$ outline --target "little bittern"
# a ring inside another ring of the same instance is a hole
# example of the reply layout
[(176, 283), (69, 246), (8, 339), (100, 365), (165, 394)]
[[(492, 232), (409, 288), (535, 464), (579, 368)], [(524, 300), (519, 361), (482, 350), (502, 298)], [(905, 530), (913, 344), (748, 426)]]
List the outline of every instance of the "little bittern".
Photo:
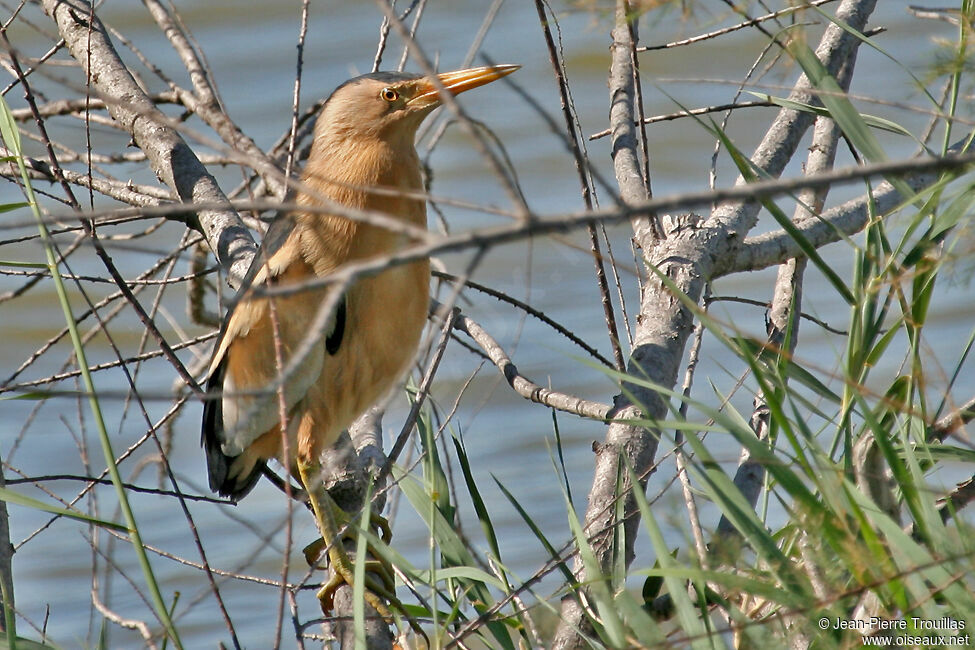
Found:
[[(339, 583), (332, 581), (318, 594), (326, 611), (336, 586), (353, 581), (351, 564), (336, 534), (340, 523), (348, 520), (323, 490), (319, 463), (321, 454), (355, 418), (391, 389), (413, 359), (424, 324), (429, 300), (429, 265), (425, 259), (355, 280), (338, 299), (329, 326), (318, 333), (313, 326), (321, 304), (331, 297), (328, 285), (319, 281), (346, 263), (384, 257), (409, 244), (408, 236), (323, 210), (324, 200), (358, 210), (383, 213), (417, 228), (426, 227), (421, 168), (413, 141), (421, 121), (442, 102), (438, 87), (430, 77), (399, 73), (376, 73), (357, 77), (337, 88), (323, 106), (314, 131), (314, 139), (295, 202), (310, 209), (280, 213), (272, 223), (221, 331), (211, 364), (202, 427), (211, 489), (235, 500), (249, 493), (269, 459), (277, 459), (299, 478), (306, 491)], [(438, 74), (439, 84), (453, 95), (492, 82), (518, 69), (516, 65), (499, 65)], [(282, 378), (282, 370), (311, 336), (319, 338), (297, 368)], [(304, 290), (268, 295), (262, 288), (300, 287), (315, 282)], [(389, 598), (393, 589), (385, 573), (386, 585), (367, 585)], [(389, 612), (367, 591), (370, 603), (386, 616)], [(287, 430), (282, 432), (282, 395)]]

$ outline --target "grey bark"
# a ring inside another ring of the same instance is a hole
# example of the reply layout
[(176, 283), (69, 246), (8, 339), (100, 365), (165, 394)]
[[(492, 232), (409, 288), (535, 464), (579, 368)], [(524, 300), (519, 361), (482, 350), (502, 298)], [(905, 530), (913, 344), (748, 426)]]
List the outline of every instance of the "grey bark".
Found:
[[(323, 474), (326, 478), (325, 487), (337, 505), (347, 512), (358, 515), (362, 510), (371, 466), (366, 463), (361, 448), (357, 454), (358, 444), (364, 444), (369, 448), (373, 448), (373, 438), (378, 430), (381, 439), (381, 414), (370, 410), (351, 428), (354, 439), (344, 431), (337, 443), (323, 455)], [(342, 585), (336, 590), (334, 600), (335, 621), (332, 625), (333, 634), (339, 641), (341, 648), (356, 648), (356, 640), (354, 618), (354, 589), (349, 585)], [(389, 625), (365, 602), (365, 618), (363, 627), (365, 647), (378, 650), (392, 647), (393, 638)], [(346, 551), (353, 556), (356, 552), (355, 540), (345, 540)], [(383, 500), (378, 500), (370, 506), (377, 512), (382, 508)]]
[[(795, 257), (779, 266), (767, 322), (768, 344), (775, 349), (784, 349), (787, 354), (793, 354), (797, 345), (801, 310), (803, 279), (807, 261), (805, 257)], [(808, 175), (829, 171), (833, 166), (841, 132), (833, 120), (820, 116), (816, 121), (804, 170)], [(752, 458), (747, 448), (743, 448), (734, 482), (750, 505), (755, 508), (766, 473), (764, 467)], [(813, 219), (823, 210), (829, 187), (800, 191), (792, 222), (797, 223)], [(758, 439), (764, 442), (768, 441), (770, 411), (764, 394), (759, 392), (754, 401), (754, 408), (750, 424)], [(844, 91), (849, 89), (855, 64), (857, 49), (854, 50), (837, 75), (837, 82)], [(722, 515), (716, 530), (716, 540), (720, 543), (729, 536), (738, 534), (729, 518)]]
[(151, 98), (143, 91), (119, 56), (104, 26), (87, 3), (80, 0), (43, 0), (44, 11), (53, 19), (73, 58), (82, 66), (92, 86), (105, 102), (109, 112), (122, 129), (131, 134), (137, 146), (145, 153), (152, 168), (160, 180), (173, 190), (183, 203), (222, 207), (197, 210), (194, 220), (233, 284), (244, 276), (256, 249), (253, 239), (215, 180), (163, 113), (156, 108)]
[[(573, 572), (580, 584), (607, 575), (614, 557), (615, 501), (622, 493), (624, 501), (624, 561), (628, 567), (634, 557), (633, 547), (639, 523), (633, 489), (643, 490), (658, 447), (658, 432), (619, 421), (610, 424), (603, 443), (594, 445), (596, 460), (594, 478), (589, 494), (584, 529), (599, 564), (599, 576), (588, 575), (580, 556), (575, 557)], [(610, 73), (610, 118), (614, 168), (623, 202), (633, 204), (648, 200), (646, 180), (641, 172), (635, 121), (636, 90), (633, 61), (634, 43), (628, 3), (620, 0), (617, 4)], [(627, 367), (627, 372), (670, 387), (675, 382), (679, 359), (669, 364), (656, 364), (657, 353), (667, 354), (666, 348), (658, 347), (656, 337), (662, 330), (648, 327), (644, 316), (662, 306), (679, 321), (666, 323), (667, 331), (676, 333), (681, 351), (689, 330), (690, 316), (685, 309), (667, 309), (672, 303), (657, 277), (652, 275), (644, 286), (633, 349)], [(610, 417), (626, 420), (641, 419), (647, 415), (664, 413), (665, 403), (655, 392), (639, 385), (626, 383), (615, 399)], [(553, 643), (554, 648), (580, 647), (592, 629), (579, 598), (572, 594), (562, 600), (559, 625)], [(666, 247), (670, 240), (658, 240), (651, 215), (632, 221), (635, 241), (649, 256)], [(619, 466), (625, 458), (641, 481), (635, 488), (626, 477), (618, 487)], [(673, 279), (682, 274), (680, 267), (666, 265), (666, 258), (659, 258), (660, 271)], [(669, 305), (655, 304), (661, 299)]]
[[(740, 243), (757, 221), (759, 202), (720, 204), (701, 226), (686, 218), (664, 233), (665, 238), (653, 244), (646, 229), (634, 224), (636, 242), (650, 241), (652, 247), (643, 249), (650, 276), (643, 290), (628, 371), (670, 389), (675, 385), (684, 348), (693, 327), (692, 313), (659, 278), (664, 276), (693, 303), (698, 303), (706, 280), (713, 276), (718, 260), (735, 259)], [(604, 576), (613, 556), (612, 533), (617, 467), (625, 457), (639, 476), (650, 470), (657, 447), (657, 431), (616, 422), (609, 425), (604, 443), (597, 446), (596, 470), (586, 514), (586, 530)], [(814, 119), (812, 115), (782, 108), (751, 160), (772, 176), (778, 176), (797, 149), (801, 138)], [(616, 398), (617, 417), (659, 419), (666, 414), (666, 402), (652, 390), (628, 384)], [(588, 618), (577, 600), (568, 597), (563, 600), (559, 626), (552, 646), (561, 649), (586, 647), (586, 640), (579, 634), (589, 631)], [(826, 30), (816, 53), (834, 77), (857, 45), (859, 40), (833, 23)], [(619, 16), (626, 3), (618, 4), (610, 85), (613, 107), (626, 106), (633, 98), (625, 86), (633, 81), (618, 65), (626, 65), (616, 50), (629, 35), (621, 33)], [(847, 0), (836, 10), (837, 21), (862, 31), (876, 0)], [(634, 557), (633, 542), (640, 518), (632, 512), (631, 495), (628, 491), (625, 506), (624, 560), (628, 566)], [(802, 75), (790, 95), (793, 101), (816, 103), (809, 80)], [(631, 102), (628, 111), (611, 112), (613, 133), (625, 134), (625, 129), (634, 122)], [(627, 171), (618, 179), (621, 189), (635, 186), (632, 171)], [(588, 575), (577, 559), (576, 574), (580, 579), (593, 580), (600, 577)], [(614, 154), (621, 141), (614, 136)]]

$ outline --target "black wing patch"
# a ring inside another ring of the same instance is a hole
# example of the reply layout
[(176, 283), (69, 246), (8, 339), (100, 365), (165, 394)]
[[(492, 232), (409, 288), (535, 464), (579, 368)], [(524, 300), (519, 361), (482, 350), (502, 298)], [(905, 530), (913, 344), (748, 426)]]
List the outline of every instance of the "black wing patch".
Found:
[(338, 351), (342, 342), (346, 325), (346, 298), (343, 294), (336, 309), (334, 324), (332, 329), (326, 337), (325, 344), (326, 350), (329, 354), (334, 356)]

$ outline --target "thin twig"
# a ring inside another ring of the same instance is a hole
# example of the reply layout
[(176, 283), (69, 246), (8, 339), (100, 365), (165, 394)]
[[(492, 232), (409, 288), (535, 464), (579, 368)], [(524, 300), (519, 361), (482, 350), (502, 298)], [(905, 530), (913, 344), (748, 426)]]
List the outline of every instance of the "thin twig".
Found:
[[(613, 367), (613, 364), (595, 349), (562, 325), (549, 317), (539, 310), (524, 302), (497, 290), (491, 288), (487, 286), (467, 279), (463, 285), (509, 304), (521, 310), (549, 326), (603, 364), (608, 367)], [(449, 281), (455, 284), (460, 284), (460, 278), (451, 274), (440, 271), (434, 270), (430, 273), (435, 277)]]
[[(52, 475), (42, 475), (6, 480), (6, 485), (35, 484), (56, 481), (69, 481), (103, 485), (112, 485), (111, 481), (107, 479), (87, 476), (82, 476), (67, 474), (56, 474)], [(170, 490), (146, 487), (128, 483), (123, 483), (124, 488), (129, 491), (160, 496), (176, 497), (180, 494), (187, 500), (213, 503), (218, 504), (232, 504), (229, 500), (209, 496), (180, 493)]]
[(484, 350), (508, 383), (518, 394), (527, 399), (563, 411), (588, 418), (604, 421), (611, 417), (613, 410), (611, 405), (596, 402), (545, 388), (522, 376), (499, 344), (480, 325), (462, 314), (457, 315), (454, 328), (471, 337)]
[[(592, 191), (586, 171), (588, 166), (582, 152), (579, 136), (571, 110), (571, 105), (568, 94), (568, 85), (561, 60), (553, 38), (542, 0), (535, 0), (536, 10), (549, 54), (550, 62), (558, 84), (567, 140), (573, 156), (583, 199), (586, 209), (591, 211), (593, 207)], [(586, 225), (595, 269), (596, 280), (615, 364), (616, 370), (622, 370), (625, 366), (617, 324), (602, 257), (598, 235), (595, 223)]]
[[(770, 101), (747, 101), (722, 104), (694, 109), (686, 109), (667, 114), (643, 118), (638, 124), (647, 125), (689, 117), (741, 109), (759, 107), (773, 107), (777, 105)], [(613, 133), (609, 128), (589, 135), (589, 140), (594, 140), (606, 137)]]
[(652, 51), (684, 46), (711, 39), (752, 26), (756, 26), (765, 21), (775, 19), (788, 14), (829, 3), (836, 0), (808, 0), (808, 1), (754, 18), (735, 25), (690, 38), (659, 45), (637, 47), (638, 52)]

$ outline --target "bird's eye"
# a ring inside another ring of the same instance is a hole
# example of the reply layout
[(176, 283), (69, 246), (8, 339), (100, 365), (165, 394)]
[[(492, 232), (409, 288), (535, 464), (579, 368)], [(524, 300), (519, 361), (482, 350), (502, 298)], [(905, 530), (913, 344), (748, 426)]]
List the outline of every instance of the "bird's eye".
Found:
[(386, 101), (390, 103), (396, 101), (399, 97), (399, 93), (395, 89), (387, 87), (382, 90), (380, 94), (381, 98)]

